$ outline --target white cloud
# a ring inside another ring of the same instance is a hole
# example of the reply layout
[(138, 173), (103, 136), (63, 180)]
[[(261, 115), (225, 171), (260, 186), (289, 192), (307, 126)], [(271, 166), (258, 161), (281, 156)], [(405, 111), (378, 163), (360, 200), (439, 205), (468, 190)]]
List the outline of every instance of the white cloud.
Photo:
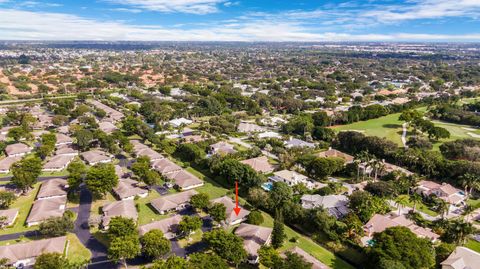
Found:
[(289, 21), (257, 19), (249, 20), (235, 20), (216, 25), (211, 24), (193, 29), (166, 28), (159, 26), (152, 26), (132, 25), (119, 21), (103, 21), (88, 19), (73, 15), (58, 13), (24, 11), (11, 9), (0, 9), (0, 39), (7, 40), (123, 40), (146, 41), (480, 41), (480, 33), (460, 35), (418, 34), (403, 33), (383, 34), (360, 34), (338, 33), (331, 31), (319, 32), (311, 28), (307, 28), (300, 23)]
[(123, 12), (132, 13), (141, 13), (142, 11), (141, 9), (129, 8), (114, 8), (112, 9), (108, 9), (111, 11)]
[(411, 0), (413, 1), (408, 1), (402, 5), (382, 6), (370, 11), (360, 14), (360, 16), (372, 18), (382, 22), (392, 22), (423, 19), (435, 19), (453, 17), (463, 17), (478, 18), (480, 15), (480, 0)]
[(160, 12), (178, 12), (196, 14), (205, 14), (214, 13), (218, 11), (217, 5), (221, 3), (226, 2), (226, 0), (105, 0), (108, 2), (115, 4), (121, 5), (132, 6), (136, 8)]

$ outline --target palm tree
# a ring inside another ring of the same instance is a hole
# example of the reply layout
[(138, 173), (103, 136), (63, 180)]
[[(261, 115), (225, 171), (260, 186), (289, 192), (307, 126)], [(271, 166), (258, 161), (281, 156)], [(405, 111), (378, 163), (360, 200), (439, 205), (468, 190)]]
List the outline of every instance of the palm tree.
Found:
[(378, 176), (378, 172), (383, 162), (372, 155), (372, 157), (369, 163), (373, 170), (374, 174), (374, 178), (373, 182), (376, 182)]
[(480, 184), (480, 177), (471, 173), (465, 173), (461, 178), (461, 183), (465, 190), (466, 199), (468, 199), (470, 194), (474, 188), (478, 188), (478, 187)]
[(409, 198), (408, 196), (404, 195), (400, 195), (395, 199), (395, 203), (399, 210), (398, 214), (399, 216), (401, 212), (401, 208), (406, 206), (408, 204)]
[(475, 207), (468, 205), (467, 204), (464, 208), (463, 215), (464, 215), (464, 219), (467, 223), (469, 220), (470, 214), (474, 212), (475, 211)]
[(460, 219), (456, 219), (456, 220), (451, 221), (449, 226), (452, 238), (454, 239), (455, 243), (464, 245), (466, 242), (467, 237), (471, 234), (475, 232), (475, 229), (471, 223), (464, 222), (464, 221)]
[(413, 212), (417, 211), (416, 210), (416, 208), (417, 204), (422, 202), (422, 197), (418, 193), (414, 193), (411, 197), (410, 195), (410, 201), (414, 202), (413, 203)]
[(448, 216), (449, 210), (449, 204), (445, 201), (441, 199), (438, 199), (437, 201), (438, 205), (437, 208), (438, 212), (442, 215), (442, 219), (444, 219), (447, 214)]
[(367, 168), (369, 165), (369, 163), (372, 158), (367, 149), (367, 151), (363, 151), (358, 154), (357, 157), (357, 158), (361, 161), (359, 162), (364, 164), (364, 170), (362, 176), (362, 180), (363, 180), (365, 175), (367, 172)]

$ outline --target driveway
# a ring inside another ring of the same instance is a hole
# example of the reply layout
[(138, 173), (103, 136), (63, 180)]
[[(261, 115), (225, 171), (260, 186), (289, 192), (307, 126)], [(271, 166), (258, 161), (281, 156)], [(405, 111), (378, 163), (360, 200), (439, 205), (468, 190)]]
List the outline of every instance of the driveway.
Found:
[[(78, 208), (78, 216), (74, 228), (74, 232), (82, 244), (92, 252), (91, 262), (94, 263), (104, 262), (108, 260), (107, 253), (107, 248), (91, 234), (88, 225), (88, 221), (90, 217), (90, 213), (92, 200), (92, 196), (90, 192), (83, 186), (80, 191), (80, 204)], [(111, 267), (96, 267), (99, 268), (113, 268)], [(93, 266), (88, 268), (94, 268)]]

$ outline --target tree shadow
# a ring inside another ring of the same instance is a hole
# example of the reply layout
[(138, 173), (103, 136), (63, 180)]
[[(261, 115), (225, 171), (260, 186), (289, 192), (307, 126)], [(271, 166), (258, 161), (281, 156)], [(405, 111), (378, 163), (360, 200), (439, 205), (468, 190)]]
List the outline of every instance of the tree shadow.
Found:
[(383, 124), (382, 127), (387, 128), (391, 128), (394, 129), (403, 127), (399, 124)]

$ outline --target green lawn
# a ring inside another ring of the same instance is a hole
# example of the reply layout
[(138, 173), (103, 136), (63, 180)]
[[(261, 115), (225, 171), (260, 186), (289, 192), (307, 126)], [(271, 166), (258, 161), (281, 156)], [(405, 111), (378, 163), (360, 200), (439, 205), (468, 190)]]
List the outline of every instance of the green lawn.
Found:
[(67, 254), (68, 259), (73, 262), (78, 262), (89, 261), (91, 257), (91, 253), (79, 240), (75, 234), (71, 233), (70, 233), (66, 235), (69, 242)]
[(217, 183), (200, 172), (191, 167), (184, 169), (201, 179), (205, 182), (203, 186), (200, 187), (195, 189), (197, 191), (201, 193), (205, 193), (208, 194), (211, 199), (212, 199), (224, 196), (228, 193), (228, 192), (229, 191), (222, 187)]
[(19, 209), (19, 214), (13, 226), (1, 230), (0, 235), (7, 234), (22, 232), (32, 230), (34, 230), (38, 227), (32, 226), (34, 227), (28, 227), (24, 224), (27, 218), (36, 196), (39, 190), (41, 183), (36, 183), (33, 188), (27, 195), (18, 197), (16, 201), (9, 208), (15, 208)]
[(184, 248), (188, 246), (196, 243), (201, 241), (202, 239), (203, 232), (200, 229), (196, 231), (191, 235), (189, 241), (187, 238), (183, 238), (178, 241), (180, 247)]
[(479, 208), (480, 206), (480, 199), (471, 199), (471, 198), (467, 200), (467, 204), (475, 208)]
[(93, 216), (97, 216), (101, 215), (100, 208), (107, 204), (116, 200), (110, 192), (102, 199), (99, 199), (95, 200), (92, 202), (91, 211), (91, 215)]
[(477, 241), (472, 239), (469, 239), (465, 245), (465, 247), (466, 247), (473, 250), (477, 252), (480, 252), (480, 242)]
[[(353, 269), (354, 267), (337, 257), (333, 253), (317, 244), (310, 239), (298, 233), (292, 229), (285, 225), (285, 231), (287, 238), (283, 246), (278, 251), (285, 251), (297, 246), (316, 258), (323, 263), (332, 268), (337, 269)], [(264, 222), (260, 226), (269, 227), (273, 227), (273, 219), (268, 213), (262, 212), (264, 218)], [(288, 241), (292, 238), (298, 238), (297, 242), (292, 242)]]
[[(480, 129), (473, 128), (472, 126), (462, 125), (444, 122), (433, 120), (435, 121), (431, 121), (438, 127), (442, 127), (446, 129), (450, 132), (451, 136), (449, 139), (445, 139), (441, 141), (434, 144), (434, 148), (437, 149), (442, 143), (459, 139), (467, 139), (465, 138), (475, 139), (479, 140), (480, 138)], [(471, 135), (478, 135), (479, 137), (474, 137)]]
[[(353, 269), (354, 267), (338, 257), (333, 253), (317, 244), (310, 239), (298, 233), (287, 226), (284, 227), (288, 238), (281, 250), (288, 250), (295, 246), (298, 246), (318, 259), (322, 262), (334, 269)], [(223, 187), (219, 184), (192, 167), (188, 167), (186, 170), (205, 181), (205, 185), (194, 190), (209, 194), (210, 198), (215, 198), (223, 196), (231, 192)], [(264, 222), (261, 226), (269, 227), (273, 227), (273, 218), (268, 214), (263, 212), (264, 218)], [(287, 240), (293, 237), (299, 238), (297, 243), (292, 243)], [(240, 204), (244, 204), (246, 202), (242, 199), (240, 199)]]
[(402, 126), (403, 122), (398, 120), (400, 113), (396, 113), (375, 119), (364, 121), (357, 122), (350, 124), (346, 125), (342, 125), (333, 127), (334, 130), (339, 131), (357, 131), (369, 136), (373, 136), (384, 137), (402, 146), (401, 138), (402, 130)]
[(135, 201), (136, 207), (137, 205), (138, 217), (138, 225), (142, 225), (166, 218), (169, 216), (167, 215), (161, 215), (156, 212), (150, 205), (150, 201), (160, 197), (160, 195), (155, 190), (151, 190), (148, 196), (144, 198), (141, 198)]
[[(428, 207), (428, 206), (423, 203), (417, 203), (416, 208), (416, 210), (424, 213), (434, 217), (439, 215), (438, 214), (438, 213), (434, 211), (429, 208)], [(407, 206), (413, 208), (413, 202), (409, 200), (407, 204)]]
[[(357, 131), (369, 136), (373, 136), (384, 137), (396, 143), (400, 146), (404, 146), (401, 141), (402, 127), (403, 122), (398, 120), (400, 113), (396, 113), (375, 119), (357, 122), (346, 125), (342, 125), (331, 127), (337, 131)], [(480, 130), (469, 126), (449, 123), (433, 120), (434, 126), (442, 127), (446, 129), (450, 132), (451, 136), (449, 139), (442, 139), (441, 141), (434, 143), (434, 149), (438, 150), (439, 146), (443, 143), (449, 141), (468, 138), (480, 139), (480, 137), (473, 137), (472, 135), (480, 135)], [(417, 110), (425, 112), (426, 108), (422, 107)], [(411, 128), (407, 134), (407, 140), (410, 133)]]

